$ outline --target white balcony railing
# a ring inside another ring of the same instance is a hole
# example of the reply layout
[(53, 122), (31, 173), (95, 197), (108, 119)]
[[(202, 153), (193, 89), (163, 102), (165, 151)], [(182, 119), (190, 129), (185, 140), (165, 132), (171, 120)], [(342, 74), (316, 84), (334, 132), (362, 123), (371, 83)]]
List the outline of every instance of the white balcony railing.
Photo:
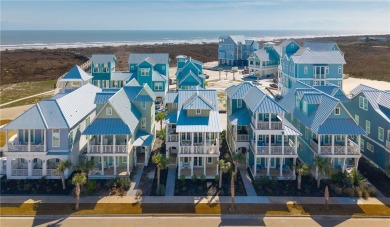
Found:
[(32, 169), (32, 176), (42, 176), (42, 169)]
[(257, 146), (257, 150), (256, 154), (259, 155), (291, 155), (295, 154), (295, 148), (292, 146), (285, 145), (283, 150), (283, 146), (270, 146), (272, 147), (266, 146)]
[(47, 169), (46, 171), (46, 175), (49, 176), (58, 176), (61, 174), (57, 173), (56, 173), (55, 169)]
[[(88, 153), (126, 153), (127, 151), (127, 145), (94, 145), (90, 145), (90, 151), (89, 149)], [(115, 150), (114, 152), (114, 148), (115, 146)]]
[(177, 134), (175, 135), (174, 133), (173, 135), (169, 135), (167, 136), (168, 142), (178, 142), (178, 135)]
[(268, 130), (268, 129), (275, 130), (281, 130), (282, 128), (282, 122), (272, 122), (272, 120), (270, 125), (269, 122), (257, 122), (257, 129), (261, 129)]
[(11, 174), (13, 176), (28, 176), (28, 169), (12, 169)]
[(211, 146), (181, 146), (180, 149), (180, 154), (218, 154), (218, 150), (217, 146), (213, 146), (215, 145)]
[(245, 142), (249, 141), (249, 135), (245, 134), (237, 134), (237, 138), (236, 141), (241, 142)]
[[(357, 144), (350, 140), (348, 140), (347, 148), (346, 149), (345, 145), (334, 145), (333, 148), (333, 154), (336, 155), (346, 155), (359, 154), (360, 152), (360, 150)], [(320, 151), (322, 155), (332, 155), (332, 146), (330, 145), (321, 145), (320, 147)], [(313, 140), (310, 141), (310, 146), (316, 151), (314, 152), (318, 152), (318, 143)]]
[(30, 145), (30, 150), (28, 149), (28, 145), (16, 145), (9, 143), (8, 146), (8, 150), (12, 152), (43, 152), (44, 150), (44, 145)]

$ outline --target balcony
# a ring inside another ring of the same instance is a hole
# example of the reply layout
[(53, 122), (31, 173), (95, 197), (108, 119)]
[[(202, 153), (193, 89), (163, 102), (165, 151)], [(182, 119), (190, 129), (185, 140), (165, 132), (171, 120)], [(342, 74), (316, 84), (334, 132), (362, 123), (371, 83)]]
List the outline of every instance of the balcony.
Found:
[(234, 139), (236, 140), (234, 141), (239, 142), (248, 142), (249, 140), (249, 135), (247, 134), (237, 134), (236, 136), (238, 137)]
[(179, 153), (182, 154), (219, 154), (219, 152), (218, 147), (214, 145), (208, 146), (195, 145), (193, 146), (181, 146), (180, 149)]
[(90, 149), (89, 149), (88, 153), (127, 153), (127, 145), (90, 145)]
[(257, 126), (256, 130), (257, 129), (264, 130), (282, 130), (282, 126), (283, 126), (281, 121), (271, 121), (271, 123), (270, 123), (267, 121), (259, 122), (258, 121), (256, 125), (254, 120), (253, 122), (252, 120), (252, 124)]
[[(281, 143), (275, 143), (270, 146), (268, 144), (260, 143), (256, 146), (256, 155), (297, 155), (297, 153), (295, 151), (295, 146), (294, 142), (290, 139), (289, 138), (288, 142), (285, 142), (284, 145)], [(252, 141), (252, 147), (255, 147), (255, 145)]]
[(178, 142), (178, 134), (168, 134), (167, 137), (167, 142)]
[(30, 145), (30, 150), (28, 145), (16, 145), (9, 143), (8, 146), (8, 151), (15, 152), (44, 152), (44, 145), (40, 144), (34, 145)]
[(127, 137), (123, 136), (115, 135), (117, 136), (95, 136), (88, 141), (87, 149), (87, 153), (112, 153), (110, 154), (117, 153), (128, 153), (127, 139), (129, 139)]
[[(353, 155), (360, 154), (360, 150), (357, 144), (355, 144), (352, 140), (348, 140), (347, 146), (346, 146), (343, 144), (335, 144), (333, 147), (333, 153), (332, 150), (332, 145), (321, 145), (320, 148), (320, 154), (323, 155)], [(311, 148), (315, 150), (315, 152), (318, 152), (318, 142), (312, 139), (310, 142), (310, 144)]]

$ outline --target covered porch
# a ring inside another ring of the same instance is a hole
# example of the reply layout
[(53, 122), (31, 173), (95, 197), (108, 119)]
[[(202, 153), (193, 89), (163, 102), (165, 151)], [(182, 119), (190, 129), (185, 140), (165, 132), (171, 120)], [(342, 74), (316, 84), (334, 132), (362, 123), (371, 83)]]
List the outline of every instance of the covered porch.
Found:
[(130, 167), (134, 166), (130, 164), (132, 160), (130, 160), (130, 155), (111, 155), (113, 156), (106, 155), (102, 156), (90, 155), (87, 154), (87, 159), (88, 161), (92, 160), (94, 164), (93, 169), (89, 171), (88, 175), (89, 175), (90, 178), (115, 178), (118, 176), (128, 176), (130, 173)]
[(133, 149), (134, 161), (137, 165), (140, 164), (146, 166), (147, 166), (149, 161), (152, 145), (153, 147), (154, 139), (154, 135), (143, 132), (138, 132), (134, 141), (133, 145)]
[(290, 157), (274, 156), (255, 156), (255, 158), (250, 156), (250, 164), (249, 166), (253, 176), (260, 176), (277, 177), (278, 180), (295, 180), (296, 174), (295, 176), (294, 167), (296, 164), (297, 156)]
[(214, 179), (217, 174), (218, 176), (218, 156), (195, 156), (197, 157), (191, 156), (179, 156), (178, 159), (178, 178), (179, 180), (181, 175), (184, 175), (186, 179), (191, 179), (191, 177), (195, 175), (198, 179), (203, 175), (208, 179)]

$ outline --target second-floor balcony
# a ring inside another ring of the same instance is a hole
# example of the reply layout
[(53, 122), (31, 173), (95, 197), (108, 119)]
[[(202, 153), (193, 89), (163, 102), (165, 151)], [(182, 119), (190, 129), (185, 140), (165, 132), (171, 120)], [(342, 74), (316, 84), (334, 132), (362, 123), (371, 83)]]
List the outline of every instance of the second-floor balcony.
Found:
[(253, 141), (252, 143), (252, 147), (255, 148), (256, 154), (257, 155), (297, 155), (296, 149), (296, 145), (291, 138), (287, 142), (283, 143), (277, 142), (279, 143), (272, 143), (271, 145), (258, 142), (257, 147)]
[(358, 145), (351, 140), (349, 138), (346, 143), (339, 142), (335, 142), (332, 146), (332, 144), (320, 144), (319, 146), (317, 140), (313, 139), (311, 140), (310, 141), (310, 145), (312, 149), (316, 152), (321, 155), (356, 155), (360, 154), (360, 149)]
[(281, 130), (282, 128), (282, 122), (280, 121), (273, 121), (269, 122), (257, 122), (256, 126), (257, 128), (255, 129), (268, 130), (268, 129), (275, 130)]
[(218, 154), (219, 156), (219, 150), (217, 146), (215, 145), (205, 146), (198, 144), (199, 145), (189, 146), (180, 146), (180, 154)]
[(283, 128), (283, 124), (284, 114), (268, 113), (255, 113), (252, 117), (251, 122), (253, 127), (257, 130), (282, 130)]
[(179, 135), (178, 134), (176, 131), (176, 125), (172, 124), (168, 124), (167, 126), (167, 130), (166, 137), (167, 142), (178, 142)]
[(128, 138), (127, 136), (119, 135), (113, 136), (115, 135), (110, 135), (104, 136), (96, 135), (91, 138), (88, 143), (87, 153), (128, 153), (128, 146), (127, 142)]
[(43, 141), (34, 140), (29, 142), (27, 141), (21, 141), (18, 136), (17, 134), (16, 134), (9, 139), (7, 144), (8, 148), (7, 151), (14, 152), (43, 152), (47, 149), (46, 148)]

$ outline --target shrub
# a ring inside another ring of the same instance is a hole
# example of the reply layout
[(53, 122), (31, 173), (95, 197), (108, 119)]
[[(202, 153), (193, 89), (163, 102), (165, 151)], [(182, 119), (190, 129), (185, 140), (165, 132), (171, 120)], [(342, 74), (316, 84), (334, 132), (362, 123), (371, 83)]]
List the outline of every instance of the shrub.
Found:
[(87, 193), (90, 194), (92, 194), (96, 192), (96, 181), (90, 180), (88, 180), (86, 184)]
[(204, 183), (206, 179), (206, 177), (203, 173), (203, 175), (201, 175), (200, 179), (202, 183)]
[(194, 174), (191, 178), (192, 182), (195, 183), (197, 182), (197, 176), (195, 175)]
[(160, 185), (160, 187), (156, 189), (156, 195), (159, 196), (165, 196), (165, 185)]
[(111, 179), (109, 180), (105, 183), (105, 185), (106, 187), (110, 189), (111, 189), (115, 186), (116, 188), (116, 185), (115, 180)]
[(355, 190), (353, 188), (349, 187), (349, 188), (344, 189), (344, 193), (349, 196), (352, 197), (356, 196), (355, 195)]
[(125, 177), (119, 177), (121, 178), (116, 178), (115, 183), (116, 181), (116, 187), (119, 188), (123, 189), (123, 190), (127, 191), (129, 190), (131, 186), (131, 182), (129, 178)]
[(261, 187), (269, 184), (270, 180), (269, 181), (269, 177), (265, 176), (257, 176), (254, 178), (254, 182), (255, 186)]
[(182, 174), (180, 177), (180, 180), (183, 186), (185, 183), (185, 175)]
[(216, 175), (214, 180), (216, 185), (217, 184), (219, 183), (219, 175)]

